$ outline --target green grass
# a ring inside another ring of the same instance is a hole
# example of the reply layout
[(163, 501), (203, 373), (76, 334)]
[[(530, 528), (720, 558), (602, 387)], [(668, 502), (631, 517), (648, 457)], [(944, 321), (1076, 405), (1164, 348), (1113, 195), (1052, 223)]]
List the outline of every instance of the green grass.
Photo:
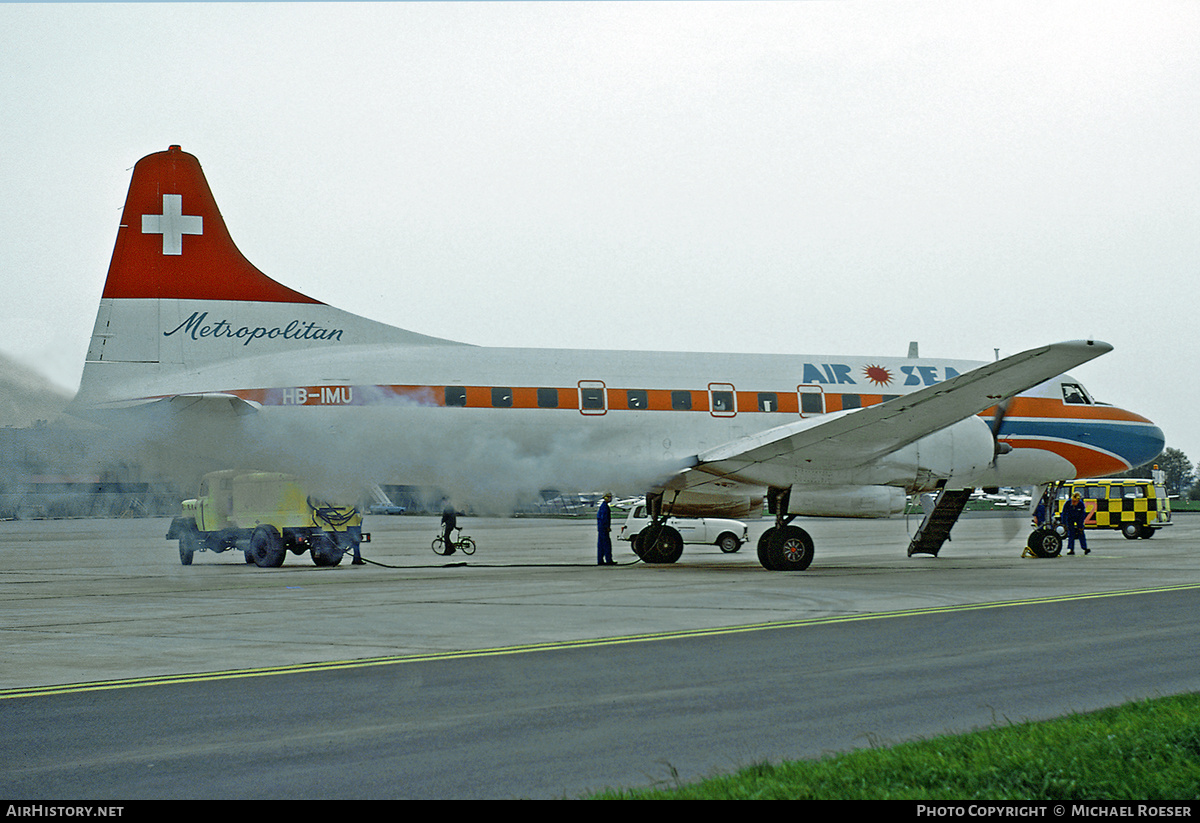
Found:
[(732, 775), (661, 789), (611, 791), (595, 795), (593, 799), (860, 799), (1073, 801), (1092, 800), (1200, 800), (1200, 694), (1190, 694), (1134, 703), (1089, 714), (1080, 714), (1045, 722), (1014, 724), (974, 733), (857, 751), (818, 760), (755, 765)]

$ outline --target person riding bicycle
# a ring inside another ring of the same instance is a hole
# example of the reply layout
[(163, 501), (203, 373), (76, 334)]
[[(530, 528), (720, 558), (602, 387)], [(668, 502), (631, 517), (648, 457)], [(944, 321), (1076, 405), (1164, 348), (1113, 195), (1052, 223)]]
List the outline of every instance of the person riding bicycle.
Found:
[(455, 511), (449, 500), (446, 499), (441, 519), (442, 533), (445, 544), (445, 554), (448, 555), (455, 553), (455, 541), (452, 534), (457, 524), (457, 516)]

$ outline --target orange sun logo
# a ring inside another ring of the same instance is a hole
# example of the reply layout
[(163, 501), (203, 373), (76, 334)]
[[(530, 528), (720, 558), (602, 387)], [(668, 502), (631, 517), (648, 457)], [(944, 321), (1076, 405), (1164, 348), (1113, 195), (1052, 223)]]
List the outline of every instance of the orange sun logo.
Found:
[(886, 368), (875, 365), (864, 367), (864, 372), (868, 380), (876, 385), (882, 386), (890, 384), (892, 377), (892, 373)]

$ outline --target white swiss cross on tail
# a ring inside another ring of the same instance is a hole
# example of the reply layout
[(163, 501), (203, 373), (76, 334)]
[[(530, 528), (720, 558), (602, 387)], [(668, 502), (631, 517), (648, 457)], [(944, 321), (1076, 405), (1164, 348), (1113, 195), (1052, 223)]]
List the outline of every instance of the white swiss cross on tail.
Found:
[(203, 235), (203, 218), (199, 216), (186, 216), (182, 214), (182, 195), (165, 193), (162, 197), (162, 214), (157, 215), (147, 214), (142, 215), (142, 234), (163, 234), (162, 255), (182, 255), (182, 235)]

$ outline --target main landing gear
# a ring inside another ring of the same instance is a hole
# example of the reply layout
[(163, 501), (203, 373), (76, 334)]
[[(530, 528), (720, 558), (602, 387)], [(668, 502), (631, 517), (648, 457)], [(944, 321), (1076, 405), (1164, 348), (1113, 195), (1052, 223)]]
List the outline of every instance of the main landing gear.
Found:
[[(757, 549), (759, 561), (764, 568), (774, 571), (802, 571), (808, 568), (814, 558), (814, 543), (806, 531), (790, 524), (796, 515), (787, 514), (791, 487), (784, 489), (773, 488), (768, 490), (768, 511), (775, 516), (775, 524), (760, 536)], [(632, 538), (632, 549), (643, 562), (655, 564), (675, 563), (683, 553), (683, 540), (678, 530), (666, 524), (670, 513), (663, 514), (662, 494), (647, 494), (647, 511), (652, 521)]]
[(681, 557), (684, 545), (682, 536), (677, 529), (666, 524), (669, 513), (665, 516), (662, 511), (663, 494), (647, 494), (647, 511), (652, 521), (632, 538), (632, 549), (643, 562), (654, 564), (667, 564), (674, 563)]
[(768, 512), (775, 515), (775, 526), (767, 529), (759, 539), (757, 549), (759, 561), (764, 568), (774, 571), (802, 571), (808, 568), (814, 558), (814, 544), (809, 534), (801, 528), (789, 524), (796, 516), (787, 514), (791, 487), (784, 489), (772, 488), (768, 490)]

